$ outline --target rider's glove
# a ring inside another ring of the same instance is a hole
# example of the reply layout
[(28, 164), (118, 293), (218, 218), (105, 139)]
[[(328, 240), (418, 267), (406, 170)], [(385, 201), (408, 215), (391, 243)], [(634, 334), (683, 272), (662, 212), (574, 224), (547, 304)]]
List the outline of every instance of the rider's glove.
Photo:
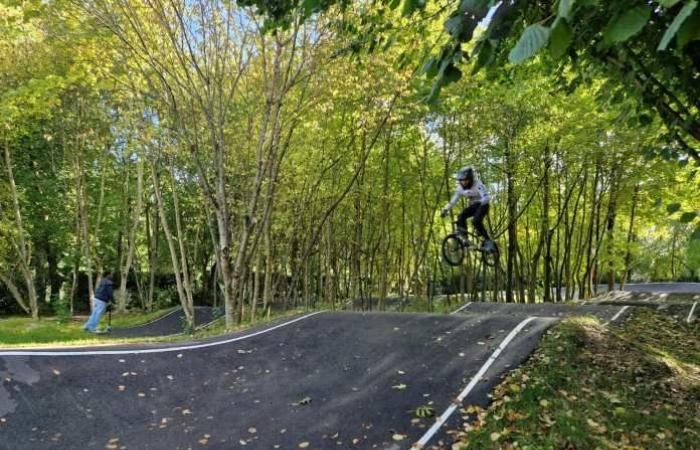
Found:
[(449, 210), (447, 208), (443, 208), (441, 211), (441, 216), (442, 218), (446, 217), (449, 213)]

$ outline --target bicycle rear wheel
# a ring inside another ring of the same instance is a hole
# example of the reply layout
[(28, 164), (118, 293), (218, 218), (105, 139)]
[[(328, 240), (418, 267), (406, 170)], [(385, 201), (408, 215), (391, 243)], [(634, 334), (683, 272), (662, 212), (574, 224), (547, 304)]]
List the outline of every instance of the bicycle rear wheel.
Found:
[(455, 234), (450, 234), (444, 238), (442, 245), (442, 251), (445, 261), (452, 266), (459, 266), (462, 262), (464, 258), (464, 246), (460, 238)]

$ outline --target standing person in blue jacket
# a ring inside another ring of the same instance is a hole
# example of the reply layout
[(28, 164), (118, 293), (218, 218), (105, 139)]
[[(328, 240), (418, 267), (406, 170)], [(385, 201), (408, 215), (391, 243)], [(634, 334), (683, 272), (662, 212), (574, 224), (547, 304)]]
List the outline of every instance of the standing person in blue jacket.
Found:
[(468, 206), (459, 214), (457, 221), (457, 232), (466, 235), (466, 220), (471, 217), (475, 228), (477, 232), (484, 240), (482, 247), (487, 251), (495, 251), (495, 244), (490, 238), (486, 229), (483, 223), (485, 217), (489, 211), (491, 199), (484, 184), (479, 180), (475, 180), (474, 171), (471, 167), (462, 167), (455, 175), (457, 182), (457, 187), (455, 192), (448, 204), (441, 210), (441, 216), (446, 217), (451, 209), (456, 205), (461, 197), (465, 197), (468, 201)]
[(92, 312), (89, 318), (85, 323), (83, 327), (85, 331), (95, 333), (97, 330), (97, 326), (102, 315), (108, 308), (111, 308), (111, 304), (113, 301), (113, 286), (114, 286), (112, 273), (108, 271), (103, 274), (103, 277), (94, 295)]

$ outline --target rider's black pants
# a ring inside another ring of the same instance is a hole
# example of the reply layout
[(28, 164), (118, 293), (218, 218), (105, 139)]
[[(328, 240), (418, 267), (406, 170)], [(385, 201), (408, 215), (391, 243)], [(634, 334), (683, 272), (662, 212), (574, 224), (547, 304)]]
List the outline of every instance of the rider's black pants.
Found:
[(482, 204), (477, 202), (464, 209), (460, 214), (457, 220), (458, 229), (459, 228), (466, 230), (466, 221), (469, 217), (473, 217), (472, 221), (476, 230), (481, 237), (488, 240), (489, 236), (487, 231), (483, 224), (484, 217), (488, 214), (489, 208), (489, 204)]

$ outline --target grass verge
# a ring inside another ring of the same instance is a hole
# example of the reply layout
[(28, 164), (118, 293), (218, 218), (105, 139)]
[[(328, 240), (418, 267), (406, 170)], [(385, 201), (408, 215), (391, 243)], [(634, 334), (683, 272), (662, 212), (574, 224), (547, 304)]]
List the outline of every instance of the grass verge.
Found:
[[(109, 334), (97, 336), (84, 332), (82, 328), (85, 318), (74, 317), (65, 322), (54, 318), (42, 318), (35, 322), (28, 318), (14, 318), (0, 319), (0, 348), (19, 348), (73, 346), (103, 345), (127, 343), (135, 343), (178, 342), (215, 336), (229, 332), (241, 331), (255, 325), (263, 324), (270, 321), (299, 314), (303, 310), (290, 310), (281, 312), (272, 312), (269, 317), (262, 315), (252, 322), (249, 315), (233, 328), (226, 329), (223, 320), (219, 320), (207, 328), (195, 331), (192, 335), (184, 334), (161, 337), (112, 338)], [(151, 313), (138, 313), (134, 312), (121, 315), (113, 313), (112, 326), (117, 327), (135, 326), (149, 322), (174, 310), (172, 308)], [(106, 325), (106, 316), (101, 319), (101, 327)]]
[(647, 449), (693, 449), (700, 440), (700, 326), (676, 320), (660, 312), (639, 308), (621, 327), (605, 328), (596, 320), (587, 318), (566, 319), (553, 328), (543, 337), (541, 345), (528, 362), (508, 375), (495, 391), (492, 405), (486, 410), (469, 405), (461, 410), (465, 422), (462, 429), (449, 431), (455, 440), (452, 449)]

